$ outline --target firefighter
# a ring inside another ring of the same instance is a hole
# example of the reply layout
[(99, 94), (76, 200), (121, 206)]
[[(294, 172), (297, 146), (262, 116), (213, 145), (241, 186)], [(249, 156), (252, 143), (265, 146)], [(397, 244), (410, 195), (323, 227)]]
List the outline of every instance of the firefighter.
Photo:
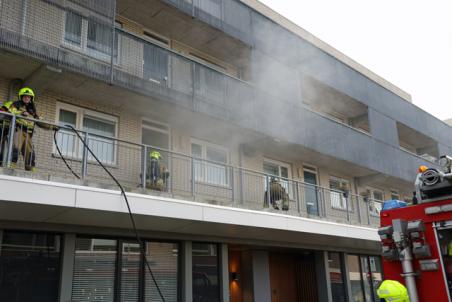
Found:
[[(3, 153), (5, 149), (8, 139), (10, 128), (10, 117), (2, 114), (0, 114), (0, 166), (4, 165), (3, 164)], [(8, 101), (4, 103), (3, 103), (1, 107), (0, 108), (0, 113), (3, 112), (9, 112), (9, 108), (10, 108), (13, 102), (14, 101)]]
[(382, 282), (377, 291), (378, 297), (383, 300), (381, 301), (392, 302), (409, 302), (409, 296), (406, 287), (399, 282), (394, 280), (386, 280)]
[(169, 177), (169, 172), (165, 166), (161, 162), (162, 157), (159, 151), (154, 150), (149, 153), (150, 159), (149, 173), (148, 174), (150, 178), (150, 182), (149, 183), (148, 188), (160, 191), (164, 191), (167, 180)]
[[(32, 142), (32, 137), (34, 132), (35, 122), (31, 120), (21, 118), (17, 118), (16, 123), (15, 132), (13, 140), (14, 145), (13, 150), (11, 167), (15, 168), (19, 155), (19, 151), (23, 154), (25, 170), (34, 172), (36, 164), (35, 159), (36, 156), (34, 150)], [(15, 115), (35, 119), (41, 119), (37, 113), (35, 103), (34, 101), (35, 95), (32, 89), (28, 87), (20, 88), (18, 95), (19, 99), (11, 104), (8, 111)], [(35, 125), (48, 130), (58, 130), (58, 127), (39, 122)]]
[[(287, 211), (289, 208), (289, 196), (286, 191), (285, 189), (278, 180), (274, 177), (272, 177), (269, 183), (269, 186), (270, 190), (267, 189), (267, 190), (264, 195), (264, 207), (268, 207), (268, 201), (270, 201), (270, 203), (273, 207), (275, 209), (279, 210), (279, 208), (276, 202), (279, 200), (283, 201), (282, 202), (282, 210)], [(269, 198), (268, 196), (268, 191), (270, 194)]]

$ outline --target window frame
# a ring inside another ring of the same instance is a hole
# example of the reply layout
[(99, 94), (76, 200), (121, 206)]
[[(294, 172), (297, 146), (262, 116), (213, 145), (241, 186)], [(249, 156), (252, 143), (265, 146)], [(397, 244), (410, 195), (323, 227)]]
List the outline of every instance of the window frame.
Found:
[[(170, 124), (165, 123), (148, 118), (142, 116), (141, 121), (141, 129), (140, 127), (141, 133), (141, 142), (143, 145), (147, 145), (143, 143), (143, 129), (145, 129), (157, 132), (163, 134), (168, 135), (168, 151), (172, 151), (172, 141), (171, 128)], [(151, 125), (146, 125), (147, 122), (150, 123), (154, 124), (159, 126), (160, 127), (156, 127)], [(153, 147), (157, 147), (158, 146), (154, 146), (150, 145)]]
[[(76, 114), (75, 128), (83, 132), (83, 123), (85, 116), (92, 118), (114, 123), (115, 132), (114, 137), (111, 138), (113, 145), (113, 161), (100, 161), (104, 164), (111, 166), (117, 166), (118, 162), (118, 146), (117, 142), (119, 130), (119, 119), (117, 116), (111, 115), (104, 113), (65, 103), (61, 102), (57, 102), (56, 109), (55, 124), (59, 125), (60, 121), (60, 111), (63, 110), (71, 112)], [(83, 149), (83, 145), (76, 138), (74, 145), (74, 149), (70, 152), (64, 153), (64, 150), (62, 150), (63, 156), (75, 160), (82, 160)], [(56, 148), (55, 142), (53, 142), (53, 156), (60, 156)], [(98, 163), (94, 159), (90, 159), (88, 155), (88, 162), (93, 163)]]
[[(329, 184), (330, 198), (330, 204), (333, 209), (339, 210), (343, 210), (343, 211), (347, 210), (347, 204), (349, 201), (349, 199), (344, 197), (343, 193), (345, 192), (338, 189), (331, 188), (331, 180), (339, 182), (340, 185), (345, 183), (348, 190), (349, 194), (350, 197), (351, 189), (351, 182), (348, 180), (337, 176), (329, 175), (329, 181), (328, 179)], [(339, 205), (337, 205), (333, 204), (333, 198), (332, 192), (341, 194), (340, 197)], [(351, 207), (352, 203), (350, 203), (348, 207), (348, 211), (353, 211)]]
[[(384, 190), (372, 187), (366, 187), (366, 192), (368, 195), (368, 210), (370, 215), (374, 217), (380, 217), (380, 213), (383, 205), (383, 202), (385, 198), (385, 194)], [(381, 193), (382, 199), (380, 200), (375, 198), (374, 195), (375, 191)], [(379, 204), (380, 206), (379, 208), (375, 206), (375, 204)], [(381, 200), (381, 203), (376, 202)]]
[[(120, 237), (108, 235), (101, 235), (93, 233), (89, 233), (85, 234), (76, 234), (75, 240), (80, 239), (112, 240), (116, 242), (115, 257), (116, 257), (114, 279), (114, 301), (121, 301), (121, 296), (122, 288), (121, 284), (124, 273), (122, 270), (122, 258), (124, 251), (124, 244), (136, 244), (136, 238), (126, 237)], [(176, 278), (177, 282), (176, 289), (177, 301), (179, 301), (181, 296), (182, 272), (183, 265), (182, 264), (182, 246), (181, 241), (175, 240), (156, 238), (152, 238), (144, 237), (140, 243), (144, 245), (145, 253), (144, 257), (148, 256), (148, 243), (159, 243), (176, 245), (177, 249), (176, 272)], [(140, 266), (140, 270), (138, 274), (139, 281), (138, 290), (142, 291), (139, 301), (145, 301), (145, 291), (144, 287), (146, 282), (146, 275), (148, 271), (144, 260), (141, 260), (139, 266)], [(75, 259), (76, 246), (74, 246), (74, 261)], [(143, 259), (143, 256), (140, 250), (140, 258)], [(74, 268), (72, 271), (72, 277), (74, 274)], [(72, 289), (71, 291), (71, 299), (72, 297)]]
[[(292, 165), (288, 163), (272, 159), (266, 158), (264, 158), (262, 162), (262, 168), (264, 175), (264, 191), (268, 190), (267, 189), (267, 181), (270, 181), (271, 177), (273, 176), (277, 177), (278, 180), (289, 195), (289, 199), (293, 200), (294, 196), (294, 191), (293, 187), (294, 181), (292, 175)], [(266, 163), (277, 166), (278, 168), (278, 174), (280, 175), (276, 175), (270, 174), (264, 171), (264, 167), (265, 163)], [(287, 174), (288, 176), (287, 178), (281, 176), (281, 168), (286, 168), (288, 172)]]
[[(284, 180), (286, 180), (284, 176), (283, 178), (281, 175), (281, 167), (286, 168), (288, 172), (288, 175), (287, 180), (291, 180), (293, 179), (292, 177), (291, 164), (284, 162), (272, 159), (266, 158), (264, 158), (262, 163), (262, 167), (264, 167), (265, 163), (267, 163), (278, 166), (278, 171), (279, 175), (269, 175), (271, 176), (275, 176)], [(268, 174), (267, 172), (263, 171), (264, 174)]]
[[(194, 138), (190, 138), (190, 155), (194, 161), (199, 160), (201, 161), (201, 165), (204, 161), (203, 167), (201, 170), (201, 178), (195, 174), (195, 181), (198, 183), (228, 188), (231, 186), (230, 175), (228, 168), (229, 168), (230, 156), (229, 151), (226, 147), (198, 139)], [(223, 165), (225, 169), (225, 183), (213, 182), (207, 180), (207, 174), (208, 164), (219, 165), (217, 166)], [(222, 163), (214, 161), (207, 159), (207, 148), (215, 149), (223, 152), (226, 156), (226, 162)], [(193, 156), (193, 150), (192, 145), (194, 144), (201, 146), (201, 158)]]
[[(90, 19), (84, 15), (82, 8), (77, 7), (77, 5), (71, 5), (75, 7), (66, 8), (63, 12), (63, 29), (62, 34), (61, 45), (66, 48), (73, 50), (98, 60), (105, 62), (110, 62), (111, 58), (111, 55), (102, 52), (88, 47), (88, 31)], [(81, 22), (80, 45), (77, 45), (66, 40), (65, 36), (66, 34), (66, 24), (67, 16), (69, 12), (77, 15), (81, 18)], [(114, 65), (120, 65), (121, 49), (121, 36), (115, 29), (115, 35), (114, 39), (117, 41), (115, 46), (116, 50), (116, 57), (114, 48), (112, 53)], [(115, 21), (115, 28), (122, 28), (122, 23), (116, 20)], [(99, 19), (103, 19), (105, 17), (99, 16), (94, 16)], [(107, 23), (103, 24), (106, 25)]]

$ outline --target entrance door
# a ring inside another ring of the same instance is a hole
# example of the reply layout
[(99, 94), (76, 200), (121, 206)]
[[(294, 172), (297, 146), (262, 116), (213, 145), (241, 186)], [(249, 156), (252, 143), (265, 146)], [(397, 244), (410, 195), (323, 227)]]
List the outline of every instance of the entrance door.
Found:
[(305, 187), (305, 198), (307, 209), (308, 214), (313, 215), (319, 215), (318, 203), (317, 184), (317, 174), (305, 169), (303, 175), (304, 173), (304, 181), (307, 185)]
[(316, 275), (314, 256), (311, 252), (301, 254), (271, 253), (269, 258), (271, 291), (272, 302), (318, 302)]

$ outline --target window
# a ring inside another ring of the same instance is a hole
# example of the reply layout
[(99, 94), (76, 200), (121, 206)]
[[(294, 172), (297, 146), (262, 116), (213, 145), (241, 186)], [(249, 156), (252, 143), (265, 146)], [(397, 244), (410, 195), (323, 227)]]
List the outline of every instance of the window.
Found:
[[(148, 302), (161, 301), (160, 295), (157, 290), (147, 267), (140, 254), (140, 245), (135, 242), (120, 241), (107, 239), (77, 237), (76, 242), (75, 258), (73, 274), (72, 297), (71, 301), (100, 301), (111, 302), (115, 301), (126, 302), (134, 302), (143, 301)], [(145, 242), (146, 258), (161, 292), (166, 302), (178, 302), (178, 260), (179, 248), (177, 243), (165, 242)], [(139, 297), (143, 291), (143, 300)]]
[(372, 216), (376, 216), (378, 217), (380, 216), (380, 212), (382, 208), (382, 204), (384, 199), (384, 196), (383, 191), (376, 189), (372, 188), (368, 188), (366, 192), (366, 195), (368, 199), (369, 212)]
[(346, 302), (346, 292), (345, 294), (346, 289), (344, 280), (343, 265), (341, 254), (337, 252), (328, 252), (328, 261), (330, 280), (331, 290), (332, 294), (333, 302)]
[(349, 276), (348, 278), (350, 283), (351, 293), (351, 300), (355, 302), (363, 302), (370, 301), (365, 299), (365, 294), (364, 292), (362, 276), (360, 268), (360, 261), (359, 256), (355, 255), (347, 255), (347, 261)]
[(194, 242), (192, 246), (192, 267), (193, 297), (193, 301), (199, 301), (220, 302), (219, 271), (219, 262), (218, 247), (216, 244), (202, 243), (198, 243)]
[[(110, 60), (111, 52), (112, 27), (109, 20), (103, 20), (94, 17), (86, 18), (79, 13), (71, 10), (65, 11), (65, 24), (63, 42), (65, 45), (101, 60)], [(114, 62), (118, 64), (119, 37), (118, 33), (115, 31), (114, 52)], [(115, 24), (116, 27), (122, 27), (121, 23), (117, 22)]]
[[(89, 132), (88, 145), (102, 163), (109, 164), (116, 164), (117, 150), (114, 139), (117, 133), (117, 125), (118, 121), (116, 117), (96, 112), (70, 105), (59, 103), (57, 105), (57, 123), (62, 126), (69, 125), (77, 129)], [(57, 134), (57, 143), (63, 155), (75, 159), (82, 159), (83, 151), (83, 145), (72, 131), (63, 129)], [(94, 161), (94, 159), (90, 153), (87, 160)]]
[(72, 294), (71, 301), (104, 301), (113, 302), (114, 298), (115, 290), (116, 262), (117, 248), (117, 244), (116, 240), (81, 238), (77, 238), (76, 243), (74, 265), (73, 273)]
[(347, 199), (349, 192), (350, 188), (349, 183), (348, 181), (343, 179), (331, 176), (329, 181), (330, 193), (330, 197), (331, 205), (333, 208), (345, 210), (347, 209)]
[(0, 245), (0, 301), (58, 301), (58, 292), (60, 273), (60, 236), (52, 234), (9, 231), (4, 231)]
[(226, 164), (228, 163), (228, 153), (226, 149), (220, 146), (196, 140), (192, 140), (191, 147), (191, 153), (193, 157), (199, 159), (194, 161), (195, 177), (196, 181), (204, 182), (210, 184), (225, 186), (229, 186), (229, 181), (227, 168)]
[(360, 302), (368, 302), (366, 301), (375, 302), (380, 301), (376, 292), (376, 291), (382, 280), (382, 272), (381, 268), (380, 257), (363, 255), (347, 255), (347, 260), (351, 290), (351, 301)]
[(145, 43), (143, 51), (144, 51), (143, 68), (143, 75), (145, 79), (160, 85), (167, 86), (168, 78), (169, 56), (167, 51), (159, 47), (149, 43)]
[[(179, 251), (178, 244), (174, 243), (158, 242), (146, 242), (146, 258), (150, 264), (153, 274), (166, 301), (170, 302), (174, 302), (178, 301), (178, 257)], [(147, 302), (161, 301), (160, 296), (151, 277), (148, 269), (144, 266), (145, 274), (145, 285), (144, 294), (145, 298), (144, 301)]]
[(379, 256), (360, 256), (361, 260), (361, 270), (362, 280), (364, 284), (364, 289), (366, 301), (380, 301), (377, 294), (377, 290), (379, 286), (383, 279), (382, 272), (381, 261)]

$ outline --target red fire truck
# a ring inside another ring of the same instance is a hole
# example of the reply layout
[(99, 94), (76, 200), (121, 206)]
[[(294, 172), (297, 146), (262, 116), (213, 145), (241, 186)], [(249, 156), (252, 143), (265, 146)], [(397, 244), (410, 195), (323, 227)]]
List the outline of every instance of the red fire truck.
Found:
[(413, 198), (413, 205), (405, 206), (400, 203), (392, 201), (386, 202), (380, 215), (381, 219), (381, 226), (378, 231), (381, 239), (384, 277), (387, 280), (397, 280), (406, 286), (410, 297), (410, 302), (444, 302), (451, 301), (452, 285), (452, 157), (443, 156), (439, 159), (443, 170), (432, 169), (421, 165), (415, 184), (416, 191)]

